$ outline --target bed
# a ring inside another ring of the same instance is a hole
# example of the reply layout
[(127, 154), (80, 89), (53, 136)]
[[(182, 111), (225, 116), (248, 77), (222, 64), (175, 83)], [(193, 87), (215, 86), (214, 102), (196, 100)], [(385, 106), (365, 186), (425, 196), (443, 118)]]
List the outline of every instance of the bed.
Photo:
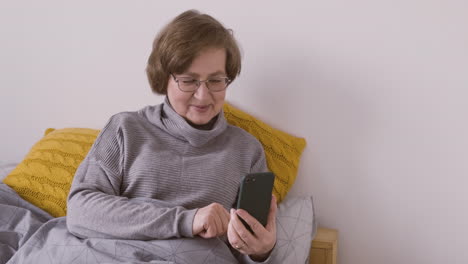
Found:
[[(0, 183), (0, 263), (169, 263), (204, 263), (197, 260), (203, 259), (214, 258), (216, 263), (231, 263), (223, 250), (219, 249), (219, 244), (201, 239), (175, 239), (171, 242), (100, 239), (79, 239), (70, 234), (66, 227), (66, 217), (54, 217), (20, 197), (15, 191), (6, 184)], [(288, 197), (279, 205), (278, 216), (278, 240), (279, 254), (284, 254), (285, 263), (336, 263), (336, 231), (331, 229), (317, 228), (314, 215), (313, 204), (311, 197)], [(0, 162), (0, 179), (2, 180), (18, 164)], [(163, 258), (166, 260), (154, 260)]]

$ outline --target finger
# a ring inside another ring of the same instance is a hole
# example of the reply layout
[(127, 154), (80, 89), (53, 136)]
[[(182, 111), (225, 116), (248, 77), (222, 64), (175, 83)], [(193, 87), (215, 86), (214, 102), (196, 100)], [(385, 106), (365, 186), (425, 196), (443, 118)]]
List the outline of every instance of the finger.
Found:
[(199, 218), (204, 218), (200, 215), (203, 215), (203, 209), (201, 209), (199, 208), (196, 212), (195, 214), (193, 223), (192, 228), (193, 235), (197, 235), (204, 231), (203, 221), (204, 220)]
[(203, 231), (199, 233), (198, 236), (199, 236), (206, 239), (210, 238), (210, 237), (207, 233), (207, 231)]
[(220, 217), (221, 217), (223, 230), (223, 234), (225, 234), (227, 232), (228, 228), (229, 220), (230, 216), (229, 212), (225, 209), (223, 207), (223, 211)]
[(206, 225), (204, 224), (203, 223), (203, 227), (202, 229), (198, 234), (200, 237), (205, 238), (210, 238), (210, 234), (208, 232), (208, 228), (204, 226)]
[[(227, 236), (228, 236), (228, 240), (233, 247), (234, 247), (241, 242), (240, 238), (235, 230), (234, 226), (233, 228), (233, 222), (235, 221), (230, 221), (228, 225)], [(231, 209), (231, 213), (233, 210), (234, 209)]]
[(276, 222), (277, 204), (276, 196), (272, 195), (271, 203), (270, 205), (270, 209), (268, 217), (268, 221), (266, 226), (266, 230), (271, 231), (269, 232), (276, 231)]
[(206, 233), (207, 237), (210, 238), (216, 237), (218, 233), (217, 229), (216, 218), (218, 217), (214, 216), (211, 216), (207, 221), (205, 225)]
[(256, 219), (252, 216), (246, 211), (242, 209), (240, 209), (236, 210), (236, 212), (239, 216), (240, 217), (249, 225), (256, 237), (258, 237), (262, 235), (262, 233), (266, 231), (262, 224)]
[(231, 219), (232, 224), (235, 230), (242, 241), (247, 245), (255, 245), (257, 239), (244, 225), (240, 219), (239, 215), (236, 213), (240, 210), (234, 210)]
[(221, 234), (223, 231), (223, 227), (222, 223), (221, 216), (220, 216), (218, 211), (215, 211), (213, 217), (213, 223), (216, 234), (216, 236)]
[(205, 235), (204, 238), (209, 238), (216, 237), (216, 225), (212, 224), (210, 224), (206, 229), (206, 231), (204, 235)]
[(232, 247), (239, 251), (240, 251), (248, 246), (247, 245), (242, 239), (239, 235), (234, 226), (235, 218), (234, 220), (235, 214), (234, 209), (231, 209), (231, 220), (228, 225), (228, 229), (227, 233), (228, 237), (228, 241), (229, 241)]
[(229, 223), (232, 227), (233, 232), (235, 232), (236, 236), (239, 240), (242, 243), (246, 243), (246, 241), (244, 241), (240, 235), (240, 231), (244, 229), (245, 229), (246, 232), (249, 232), (245, 227), (238, 217), (236, 213), (235, 214), (236, 210), (232, 208), (231, 212), (230, 221)]
[(209, 209), (206, 216), (205, 222), (204, 224), (205, 228), (210, 235), (216, 235), (216, 234), (218, 227), (218, 223), (217, 225), (218, 219), (216, 205), (217, 204), (213, 203), (206, 207), (210, 208)]
[(216, 217), (216, 221), (217, 231), (219, 235), (224, 235), (227, 231), (227, 227), (229, 220), (229, 214), (227, 210), (221, 205), (219, 204), (218, 203), (216, 207), (213, 208), (215, 209), (214, 213)]

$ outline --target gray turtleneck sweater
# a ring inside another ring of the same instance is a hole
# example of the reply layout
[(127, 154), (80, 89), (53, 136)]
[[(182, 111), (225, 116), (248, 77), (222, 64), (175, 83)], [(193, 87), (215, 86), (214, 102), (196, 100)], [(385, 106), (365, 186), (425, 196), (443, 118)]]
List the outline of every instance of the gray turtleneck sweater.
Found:
[(146, 107), (136, 112), (125, 112), (114, 115), (103, 129), (85, 159), (78, 168), (73, 181), (68, 199), (67, 225), (70, 232), (79, 237), (92, 237), (146, 240), (180, 237), (193, 237), (192, 230), (193, 219), (197, 210), (214, 202), (221, 203), (228, 211), (235, 202), (241, 178), (247, 173), (268, 171), (262, 146), (253, 136), (240, 128), (228, 124), (221, 110), (211, 130), (199, 130), (194, 128), (174, 111), (166, 99), (165, 103), (159, 105)]

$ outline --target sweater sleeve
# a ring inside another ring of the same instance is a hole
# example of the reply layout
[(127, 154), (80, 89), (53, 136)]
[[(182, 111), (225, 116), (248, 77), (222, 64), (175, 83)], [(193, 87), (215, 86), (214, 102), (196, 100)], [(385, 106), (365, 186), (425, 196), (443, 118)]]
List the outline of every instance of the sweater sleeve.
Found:
[(257, 141), (258, 145), (257, 149), (254, 155), (250, 172), (253, 173), (261, 172), (265, 172), (269, 171), (267, 165), (264, 151), (262, 145), (258, 142)]
[(125, 158), (124, 141), (120, 128), (118, 120), (113, 117), (101, 132), (86, 158), (80, 165), (75, 175), (68, 198), (67, 209), (67, 226), (70, 232), (79, 237), (84, 238), (94, 237), (144, 240), (163, 239), (178, 237), (193, 237), (192, 230), (192, 224), (196, 209), (188, 210), (180, 206), (173, 205), (168, 202), (147, 198), (129, 198), (120, 196), (120, 187), (124, 174), (123, 163)]

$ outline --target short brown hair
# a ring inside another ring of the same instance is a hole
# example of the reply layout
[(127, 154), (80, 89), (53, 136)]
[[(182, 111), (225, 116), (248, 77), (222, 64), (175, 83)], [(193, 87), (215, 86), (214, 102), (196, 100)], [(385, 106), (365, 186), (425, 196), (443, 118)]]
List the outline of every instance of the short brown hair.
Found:
[(204, 49), (213, 47), (218, 48), (224, 48), (226, 51), (226, 71), (228, 78), (232, 81), (240, 74), (241, 66), (241, 57), (239, 48), (232, 34), (232, 30), (226, 29), (219, 21), (208, 15), (195, 10), (188, 10), (178, 16), (161, 30), (154, 40), (152, 51), (149, 57), (146, 71), (149, 82), (154, 93), (165, 95), (167, 92), (168, 81), (171, 73), (182, 73), (187, 70), (196, 56)]

